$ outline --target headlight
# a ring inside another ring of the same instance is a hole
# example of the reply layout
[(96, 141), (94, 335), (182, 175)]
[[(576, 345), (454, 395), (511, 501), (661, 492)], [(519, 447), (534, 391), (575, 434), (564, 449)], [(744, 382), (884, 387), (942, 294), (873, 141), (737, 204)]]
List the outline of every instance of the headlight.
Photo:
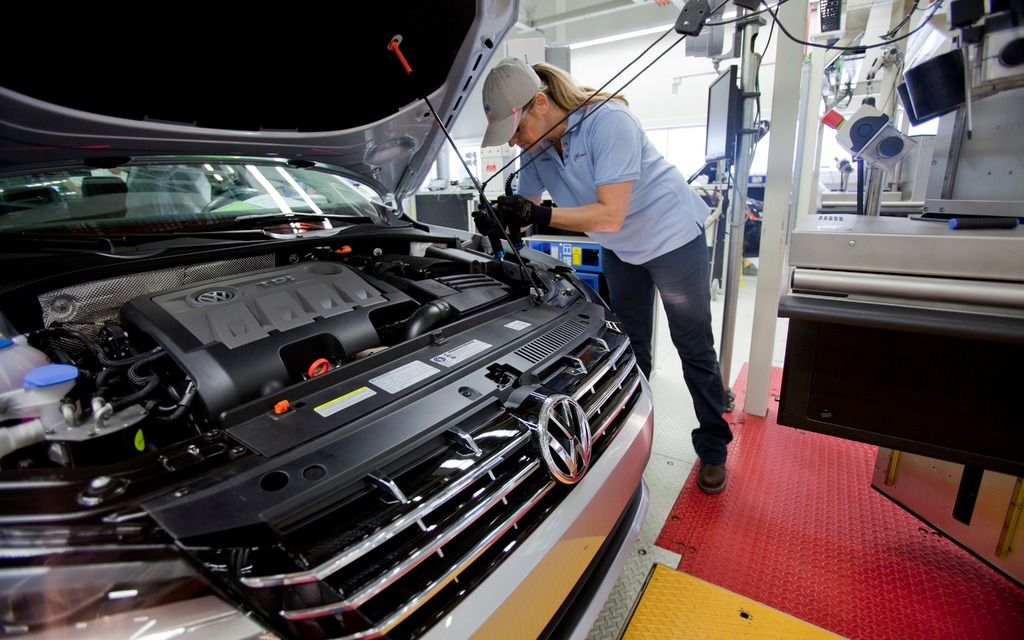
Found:
[(75, 538), (83, 532), (62, 528), (43, 531), (33, 530), (4, 530), (0, 542), (0, 616), (4, 635), (30, 635), (34, 638), (158, 639), (185, 636), (200, 638), (234, 639), (272, 637), (244, 614), (217, 597), (197, 571), (172, 546), (146, 545), (116, 547), (112, 544), (77, 545)]

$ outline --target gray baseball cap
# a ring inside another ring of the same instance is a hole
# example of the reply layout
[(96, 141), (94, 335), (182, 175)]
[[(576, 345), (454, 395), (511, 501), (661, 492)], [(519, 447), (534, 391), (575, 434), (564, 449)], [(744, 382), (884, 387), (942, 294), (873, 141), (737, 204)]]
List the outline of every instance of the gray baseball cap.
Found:
[(488, 124), (480, 146), (497, 146), (507, 143), (519, 125), (523, 106), (529, 103), (540, 89), (542, 84), (540, 78), (530, 65), (518, 58), (511, 57), (503, 60), (491, 70), (485, 80), (483, 90), (483, 105)]

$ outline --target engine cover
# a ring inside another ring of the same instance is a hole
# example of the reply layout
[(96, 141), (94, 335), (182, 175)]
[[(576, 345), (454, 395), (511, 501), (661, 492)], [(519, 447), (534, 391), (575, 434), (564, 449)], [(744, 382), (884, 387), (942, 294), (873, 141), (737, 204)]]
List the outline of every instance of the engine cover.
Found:
[(197, 385), (199, 399), (211, 418), (234, 406), (264, 396), (303, 379), (314, 362), (322, 358), (334, 363), (380, 344), (376, 327), (412, 312), (418, 306), (410, 297), (385, 283), (374, 280), (340, 263), (311, 262), (202, 283), (196, 286), (144, 295), (127, 302), (122, 311), (124, 323), (149, 335), (170, 354)]

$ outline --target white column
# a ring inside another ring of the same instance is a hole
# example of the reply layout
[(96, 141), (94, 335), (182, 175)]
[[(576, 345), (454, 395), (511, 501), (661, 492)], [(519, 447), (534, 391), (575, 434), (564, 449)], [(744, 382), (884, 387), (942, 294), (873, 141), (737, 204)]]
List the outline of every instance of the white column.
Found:
[[(771, 141), (766, 182), (754, 310), (744, 412), (762, 416), (767, 414), (769, 385), (780, 295), (784, 285), (783, 276), (793, 185), (795, 155), (801, 72), (805, 49), (779, 32), (777, 42), (775, 75), (771, 113)], [(807, 25), (806, 3), (786, 2), (779, 7), (777, 15), (790, 33), (805, 34)], [(817, 91), (817, 86), (811, 81), (809, 91)]]
[(826, 53), (819, 49), (811, 51), (806, 63), (809, 77), (808, 94), (803, 102), (805, 109), (799, 116), (797, 126), (802, 129), (800, 165), (795, 167), (796, 174), (801, 176), (795, 210), (796, 218), (816, 212), (819, 193), (819, 173), (820, 145), (823, 126), (820, 121), (822, 102), (819, 85), (824, 72)]

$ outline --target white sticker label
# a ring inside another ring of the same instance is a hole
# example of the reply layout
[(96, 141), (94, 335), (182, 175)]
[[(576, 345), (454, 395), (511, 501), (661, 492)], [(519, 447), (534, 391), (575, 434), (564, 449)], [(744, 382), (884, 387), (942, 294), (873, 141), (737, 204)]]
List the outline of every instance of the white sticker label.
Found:
[(470, 358), (475, 355), (491, 347), (492, 345), (478, 340), (474, 340), (470, 342), (432, 358), (431, 361), (440, 365), (447, 367), (451, 367), (466, 359)]
[(527, 322), (516, 320), (504, 325), (507, 328), (517, 331), (520, 331), (532, 325)]
[(376, 392), (367, 387), (363, 387), (318, 406), (313, 410), (323, 417), (327, 417), (355, 404), (376, 395)]
[(416, 361), (403, 366), (393, 371), (369, 380), (373, 384), (390, 393), (395, 394), (431, 376), (439, 370), (423, 362)]

